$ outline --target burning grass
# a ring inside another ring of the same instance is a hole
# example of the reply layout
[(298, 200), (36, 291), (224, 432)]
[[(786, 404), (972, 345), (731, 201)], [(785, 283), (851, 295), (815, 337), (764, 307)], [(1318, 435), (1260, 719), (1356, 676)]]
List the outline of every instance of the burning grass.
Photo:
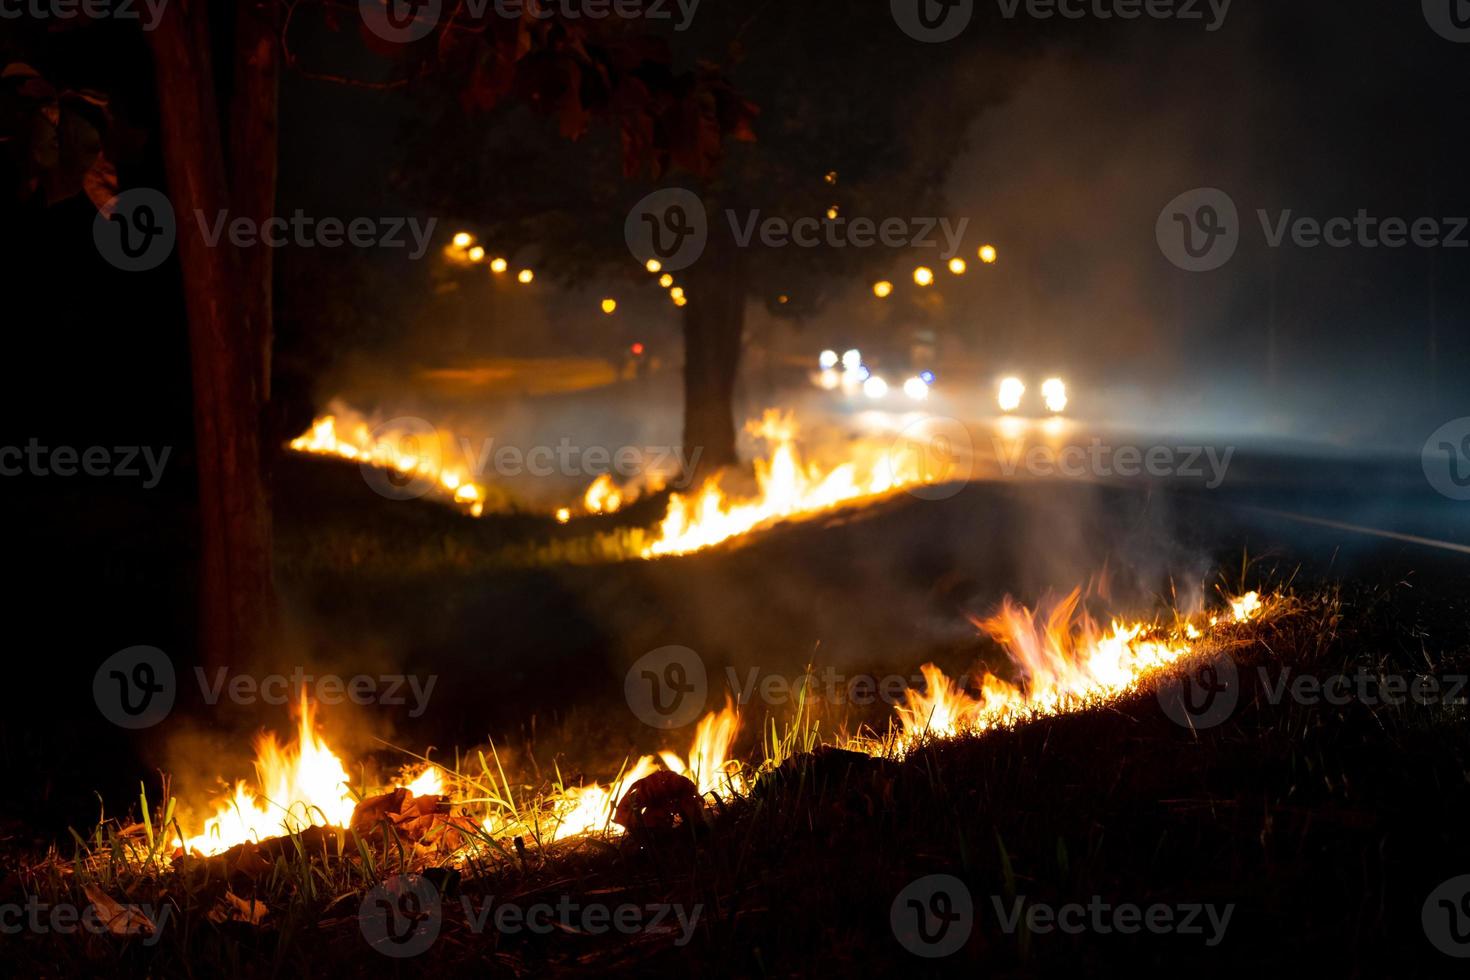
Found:
[[(596, 543), (580, 547), (595, 560), (678, 556), (704, 550), (782, 522), (804, 519), (850, 505), (874, 502), (901, 489), (938, 483), (953, 478), (957, 464), (943, 436), (925, 434), (921, 425), (889, 438), (851, 440), (843, 446), (843, 460), (825, 465), (802, 454), (795, 417), (770, 409), (746, 428), (763, 453), (753, 460), (754, 491), (733, 490), (731, 474), (715, 474), (693, 492), (669, 494), (662, 516), (652, 528), (598, 533)], [(510, 498), (470, 470), (462, 441), (452, 433), (427, 426), (403, 423), (378, 425), (344, 405), (336, 404), (288, 447), (296, 453), (336, 458), (364, 465), (405, 495), (430, 496), (474, 516), (512, 509)], [(659, 493), (680, 474), (653, 470), (620, 485), (605, 473), (594, 479), (576, 503), (554, 508), (549, 516), (559, 524), (567, 524), (575, 517), (615, 515), (640, 499)], [(571, 557), (565, 548), (539, 555), (546, 562)]]
[[(545, 795), (513, 799), (495, 755), (430, 767), (414, 761), (398, 781), (416, 793), (448, 793), (457, 808), (489, 805), (520, 822), (513, 837), (490, 834), (453, 862), (386, 825), (361, 835), (311, 827), (226, 858), (177, 858), (168, 843), (166, 807), (126, 832), (113, 823), (80, 842), (73, 860), (54, 858), (24, 871), (30, 892), (79, 901), (98, 890), (124, 905), (168, 906), (177, 918), (154, 947), (142, 935), (41, 940), (48, 972), (78, 968), (175, 975), (237, 970), (243, 956), (316, 969), (383, 966), (359, 934), (356, 910), (368, 888), (399, 871), (422, 871), (456, 901), (526, 901), (553, 895), (683, 903), (704, 910), (692, 947), (678, 947), (666, 936), (480, 934), (447, 913), (444, 934), (414, 970), (527, 972), (596, 970), (849, 973), (900, 967), (905, 956), (884, 927), (891, 897), (914, 877), (940, 870), (963, 875), (977, 898), (976, 938), (953, 965), (1002, 971), (1066, 969), (1079, 974), (1113, 973), (1143, 956), (1156, 966), (1198, 963), (1199, 951), (1143, 939), (1002, 932), (983, 896), (1053, 902), (1094, 894), (1143, 900), (1228, 898), (1242, 904), (1227, 945), (1209, 953), (1217, 970), (1332, 962), (1382, 965), (1385, 948), (1407, 969), (1421, 896), (1470, 852), (1440, 815), (1470, 803), (1465, 782), (1448, 778), (1469, 754), (1462, 707), (1326, 710), (1273, 702), (1251, 687), (1228, 726), (1194, 733), (1166, 720), (1142, 683), (1116, 696), (1096, 692), (1065, 709), (941, 731), (927, 711), (923, 737), (899, 753), (873, 755), (819, 733), (805, 710), (763, 735), (757, 763), (715, 765), (747, 781), (724, 797), (714, 785), (700, 818), (668, 833), (623, 835), (558, 833), (550, 821), (581, 806), (589, 784), (551, 786)], [(1195, 649), (1229, 648), (1242, 664), (1338, 670), (1388, 639), (1407, 625), (1361, 600), (1351, 607), (1345, 646), (1343, 603), (1328, 595), (1263, 602), (1239, 624), (1233, 611), (1154, 626), (1163, 635), (1200, 630)], [(1017, 632), (1039, 640), (1037, 664), (1066, 638), (1123, 636), (1108, 627), (1018, 609)], [(705, 772), (697, 745), (664, 769)], [(1416, 873), (1404, 861), (1427, 846), (1444, 859)], [(949, 684), (948, 696), (984, 704), (981, 685)], [(616, 797), (637, 767), (604, 787)], [(722, 742), (719, 724), (702, 729), (707, 744)], [(586, 809), (601, 818), (608, 810), (601, 799)]]

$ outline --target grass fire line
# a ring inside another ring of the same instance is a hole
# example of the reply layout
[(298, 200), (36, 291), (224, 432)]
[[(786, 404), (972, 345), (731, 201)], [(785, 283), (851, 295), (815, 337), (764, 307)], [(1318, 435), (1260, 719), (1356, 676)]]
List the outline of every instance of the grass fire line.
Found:
[[(587, 834), (614, 836), (651, 826), (667, 829), (701, 819), (707, 801), (727, 802), (748, 793), (757, 779), (818, 740), (799, 718), (798, 728), (764, 739), (764, 757), (753, 768), (732, 755), (742, 722), (732, 701), (700, 719), (685, 754), (667, 749), (632, 760), (610, 781), (567, 785), (559, 775), (549, 791), (519, 802), (494, 748), (477, 756), (478, 772), (463, 761), (452, 767), (422, 758), (374, 796), (352, 782), (342, 758), (321, 733), (318, 710), (302, 690), (296, 709), (296, 738), (284, 745), (268, 732), (257, 739), (254, 783), (238, 779), (224, 797), (207, 807), (184, 808), (184, 814), (210, 813), (185, 831), (170, 800), (174, 831), (168, 839), (175, 856), (214, 856), (241, 845), (320, 828), (345, 828), (367, 834), (386, 824), (418, 845), (432, 844), (453, 861), (504, 851), (500, 841), (529, 839), (543, 846)], [(1175, 615), (1171, 622), (1096, 621), (1086, 612), (1078, 589), (1045, 611), (1028, 609), (1007, 598), (995, 615), (976, 624), (1006, 651), (1021, 680), (1015, 684), (985, 672), (979, 679), (977, 697), (932, 664), (922, 666), (925, 690), (907, 690), (886, 732), (835, 736), (826, 745), (883, 759), (899, 760), (924, 743), (1019, 725), (1036, 718), (1075, 712), (1141, 690), (1169, 669), (1218, 644), (1234, 627), (1271, 617), (1284, 601), (1250, 592), (1227, 600), (1227, 609), (1215, 614)]]
[[(664, 515), (650, 535), (628, 540), (627, 557), (651, 558), (684, 555), (706, 549), (775, 524), (825, 513), (845, 505), (874, 501), (902, 489), (943, 482), (953, 477), (956, 462), (943, 452), (920, 444), (909, 431), (898, 444), (892, 439), (859, 440), (845, 446), (846, 460), (827, 468), (804, 458), (797, 445), (798, 428), (793, 416), (770, 409), (746, 427), (749, 434), (767, 447), (765, 455), (753, 461), (757, 493), (742, 497), (725, 488), (718, 473), (692, 492), (671, 492)], [(421, 485), (412, 495), (433, 497), (457, 507), (473, 517), (483, 517), (492, 491), (468, 462), (457, 464), (443, 448), (462, 444), (450, 432), (408, 430), (388, 424), (377, 426), (348, 407), (335, 404), (333, 412), (317, 418), (306, 432), (289, 443), (289, 449), (302, 454), (332, 457), (364, 465)], [(621, 487), (605, 472), (591, 482), (577, 506), (558, 507), (553, 517), (566, 524), (576, 515), (614, 515), (647, 494), (659, 492), (676, 481), (679, 473), (656, 469)]]

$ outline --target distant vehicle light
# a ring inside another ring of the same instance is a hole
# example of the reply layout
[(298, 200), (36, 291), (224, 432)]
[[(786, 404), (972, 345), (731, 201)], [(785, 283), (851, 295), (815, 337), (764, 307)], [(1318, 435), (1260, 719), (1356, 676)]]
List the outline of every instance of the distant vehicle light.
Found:
[(884, 299), (890, 296), (893, 291), (893, 284), (889, 281), (883, 280), (876, 282), (873, 286), (873, 293), (877, 298)]
[(822, 371), (819, 377), (819, 385), (826, 390), (835, 390), (840, 386), (841, 380), (840, 374), (834, 368), (829, 368)]
[(903, 385), (903, 392), (911, 399), (917, 401), (927, 400), (929, 396), (929, 386), (922, 378), (916, 376), (906, 380)]
[(958, 275), (962, 275), (966, 272), (968, 267), (966, 261), (962, 258), (956, 257), (950, 260), (948, 267), (952, 274)]
[(863, 388), (865, 394), (868, 398), (876, 400), (884, 398), (888, 392), (888, 386), (885, 380), (878, 376), (874, 375), (867, 378), (864, 383)]
[(647, 260), (646, 267), (650, 273), (659, 273), (662, 269), (662, 263), (657, 259), (651, 259)]
[(921, 266), (915, 269), (913, 276), (915, 283), (922, 287), (927, 287), (932, 285), (934, 281), (934, 275), (933, 270), (925, 266)]
[(823, 350), (819, 357), (819, 366), (824, 370), (832, 369), (836, 367), (839, 362), (839, 355), (833, 350)]
[(528, 284), (532, 283), (535, 277), (535, 273), (529, 269), (522, 269), (517, 276), (519, 282), (523, 284)]
[(645, 351), (645, 347), (643, 343), (639, 342), (635, 342), (630, 347), (631, 353), (635, 356), (642, 356)]
[(675, 301), (685, 298), (685, 290), (681, 287), (676, 286), (670, 289), (670, 296)]
[(606, 298), (602, 300), (601, 307), (602, 311), (606, 314), (611, 315), (617, 310), (618, 305), (616, 300), (612, 298)]
[(1017, 377), (1007, 377), (1001, 381), (999, 392), (998, 401), (1001, 411), (1009, 413), (1016, 411), (1020, 406), (1026, 390), (1026, 385)]
[(503, 258), (497, 257), (490, 264), (491, 271), (497, 274), (504, 273), (508, 267), (507, 261)]
[(996, 248), (993, 245), (987, 244), (980, 247), (978, 255), (982, 262), (986, 264), (994, 264), (997, 260), (998, 256)]
[(852, 372), (854, 376), (859, 381), (865, 382), (873, 376), (870, 368), (865, 365), (860, 365), (856, 370)]
[(465, 232), (459, 232), (454, 235), (452, 241), (454, 246), (460, 248), (465, 248), (469, 246), (473, 240), (472, 236)]
[(482, 261), (485, 255), (485, 249), (477, 245), (469, 249), (468, 256), (472, 262), (478, 262)]
[(919, 377), (924, 381), (926, 385), (933, 385), (936, 379), (934, 373), (926, 370), (920, 373)]
[(665, 273), (660, 277), (659, 282), (660, 286), (667, 289), (673, 286), (675, 281), (673, 276), (669, 273)]
[(851, 349), (842, 354), (841, 363), (844, 368), (850, 371), (855, 371), (861, 366), (862, 362), (861, 352), (856, 349)]
[(1041, 390), (1046, 409), (1055, 414), (1059, 414), (1065, 411), (1068, 403), (1068, 397), (1065, 383), (1059, 378), (1050, 378), (1043, 382)]

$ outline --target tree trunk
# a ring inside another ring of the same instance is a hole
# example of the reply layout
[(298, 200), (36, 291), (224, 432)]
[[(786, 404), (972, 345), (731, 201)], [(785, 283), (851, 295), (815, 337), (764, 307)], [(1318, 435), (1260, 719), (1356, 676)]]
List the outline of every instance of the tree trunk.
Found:
[[(229, 172), (232, 212), (261, 223), (274, 214), (276, 203), (279, 103), (279, 43), (273, 18), (274, 4), (260, 5), (242, 0), (236, 9), (234, 78), (229, 117)], [(274, 248), (255, 247), (239, 253), (241, 285), (240, 304), (247, 323), (249, 344), (259, 359), (260, 398), (268, 402), (271, 396), (271, 372)]]
[(703, 479), (723, 467), (737, 463), (734, 397), (742, 347), (746, 300), (746, 257), (738, 246), (724, 235), (722, 227), (711, 227), (709, 244), (704, 255), (686, 275), (688, 303), (684, 310), (684, 450), (690, 466), (686, 479)]
[(261, 364), (245, 302), (240, 258), (229, 244), (209, 247), (195, 212), (210, 220), (229, 205), (220, 122), (211, 62), (207, 4), (198, 0), (176, 0), (167, 5), (150, 39), (160, 103), (162, 150), (178, 227), (178, 246), (190, 341), (200, 518), (200, 659), (206, 666), (242, 665), (275, 632), (274, 595), (271, 583), (271, 528), (262, 475), (259, 431), (262, 401)]

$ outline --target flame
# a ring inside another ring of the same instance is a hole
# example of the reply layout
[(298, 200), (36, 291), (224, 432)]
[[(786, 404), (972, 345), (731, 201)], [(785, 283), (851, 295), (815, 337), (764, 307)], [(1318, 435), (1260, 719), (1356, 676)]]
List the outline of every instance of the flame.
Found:
[(707, 548), (771, 523), (826, 511), (847, 503), (881, 496), (905, 486), (932, 482), (949, 474), (932, 469), (928, 453), (896, 452), (891, 444), (860, 443), (852, 447), (852, 459), (828, 469), (803, 462), (796, 446), (796, 426), (792, 417), (770, 409), (750, 429), (772, 447), (767, 457), (754, 462), (759, 493), (748, 501), (728, 498), (718, 476), (710, 479), (693, 495), (672, 494), (655, 540), (643, 549), (643, 558), (685, 554)]
[[(896, 708), (902, 731), (898, 746), (903, 750), (925, 736), (945, 737), (1014, 724), (1032, 717), (1061, 714), (1138, 688), (1148, 676), (1191, 654), (1204, 634), (1190, 621), (1170, 628), (1147, 623), (1113, 620), (1105, 629), (1081, 607), (1081, 590), (1075, 590), (1043, 616), (1006, 598), (998, 614), (977, 624), (1002, 646), (1020, 676), (1017, 685), (986, 672), (981, 676), (979, 696), (972, 696), (931, 663), (921, 668), (926, 690), (906, 692), (906, 704)], [(1229, 600), (1235, 622), (1246, 622), (1262, 613), (1265, 604), (1256, 592)]]
[(603, 473), (589, 487), (584, 496), (584, 507), (589, 514), (610, 514), (619, 511), (624, 503), (623, 494), (613, 482), (609, 474)]
[(214, 815), (206, 819), (201, 833), (175, 842), (185, 850), (212, 856), (238, 844), (298, 832), (312, 826), (347, 826), (356, 804), (343, 763), (316, 732), (314, 708), (303, 691), (298, 711), (299, 719), (297, 741), (284, 747), (277, 743), (274, 733), (263, 733), (256, 743), (256, 779), (254, 788), (239, 780), (229, 798), (218, 804)]
[[(839, 745), (877, 755), (895, 751), (901, 756), (925, 738), (944, 738), (1017, 724), (1032, 718), (1075, 711), (1143, 687), (1152, 675), (1192, 654), (1222, 618), (1236, 624), (1260, 620), (1280, 604), (1255, 592), (1226, 598), (1230, 614), (1177, 619), (1172, 625), (1112, 619), (1105, 628), (1087, 613), (1079, 588), (1045, 611), (1029, 609), (1006, 597), (996, 615), (976, 623), (1006, 651), (1018, 678), (1013, 682), (985, 672), (974, 694), (930, 663), (921, 668), (925, 688), (905, 692), (905, 703), (896, 708), (897, 729), (891, 739), (843, 738)], [(245, 841), (258, 841), (318, 826), (348, 827), (357, 802), (343, 763), (317, 731), (315, 709), (303, 693), (299, 703), (297, 740), (283, 747), (272, 733), (262, 733), (256, 744), (256, 782), (239, 781), (203, 823), (202, 832), (174, 840), (186, 852), (213, 856)], [(536, 819), (498, 810), (483, 820), (482, 828), (494, 837), (534, 834), (548, 843), (590, 833), (622, 833), (612, 818), (628, 790), (661, 767), (691, 780), (700, 794), (728, 800), (747, 791), (745, 768), (731, 753), (740, 729), (739, 713), (728, 697), (723, 708), (700, 719), (686, 755), (667, 750), (639, 757), (610, 783), (565, 787), (535, 806)], [(448, 796), (446, 772), (432, 762), (398, 782), (416, 796)]]
[(437, 766), (429, 765), (420, 774), (406, 784), (405, 788), (416, 797), (421, 796), (445, 796), (445, 789), (442, 770)]
[(714, 793), (723, 799), (744, 790), (744, 784), (738, 773), (731, 773), (729, 753), (739, 729), (739, 716), (728, 699), (723, 710), (706, 715), (698, 724), (694, 740), (687, 758), (682, 758), (670, 751), (660, 752), (660, 759), (669, 770), (684, 776), (694, 782), (701, 794)]
[(289, 443), (290, 450), (307, 454), (330, 456), (408, 475), (424, 476), (430, 480), (437, 495), (464, 507), (475, 517), (482, 515), (486, 494), (485, 487), (471, 480), (464, 470), (445, 463), (442, 446), (455, 445), (453, 438), (446, 433), (437, 433), (431, 438), (422, 433), (380, 427), (375, 431), (362, 416), (342, 406), (337, 406), (337, 412), (316, 418), (309, 430)]

